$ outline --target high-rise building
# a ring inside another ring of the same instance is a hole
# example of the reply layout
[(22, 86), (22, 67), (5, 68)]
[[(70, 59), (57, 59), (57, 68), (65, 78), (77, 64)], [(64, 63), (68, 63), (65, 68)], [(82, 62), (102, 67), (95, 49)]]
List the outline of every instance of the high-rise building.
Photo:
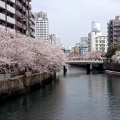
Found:
[(92, 32), (100, 32), (100, 23), (98, 22), (93, 21), (92, 24)]
[(59, 38), (56, 34), (51, 34), (50, 36), (49, 34), (49, 39), (50, 43), (55, 45), (61, 48), (62, 48), (62, 44), (60, 40), (60, 36)]
[(49, 40), (49, 22), (47, 17), (47, 13), (39, 12), (37, 13), (35, 13), (35, 38), (38, 39), (44, 40), (47, 41)]
[[(30, 25), (31, 27), (30, 23), (31, 19), (30, 21), (31, 15), (30, 17), (31, 3), (30, 5), (31, 0), (0, 0), (0, 27), (6, 29), (6, 30), (15, 31), (19, 32), (23, 34), (30, 33), (29, 30)], [(33, 25), (34, 25), (33, 21), (32, 24)]]
[(113, 45), (120, 44), (120, 16), (116, 16), (115, 19), (110, 20), (108, 24), (108, 44), (109, 46)]

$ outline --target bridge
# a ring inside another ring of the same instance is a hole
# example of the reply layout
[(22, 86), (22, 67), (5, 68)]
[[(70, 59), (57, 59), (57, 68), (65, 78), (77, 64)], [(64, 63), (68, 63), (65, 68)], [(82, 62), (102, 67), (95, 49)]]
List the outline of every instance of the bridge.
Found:
[(97, 69), (102, 70), (103, 70), (103, 60), (69, 60), (65, 63), (71, 65), (85, 65), (87, 68), (87, 73), (90, 73), (91, 69), (92, 71), (93, 66), (97, 66)]
[(68, 64), (103, 64), (103, 60), (69, 60), (65, 63)]

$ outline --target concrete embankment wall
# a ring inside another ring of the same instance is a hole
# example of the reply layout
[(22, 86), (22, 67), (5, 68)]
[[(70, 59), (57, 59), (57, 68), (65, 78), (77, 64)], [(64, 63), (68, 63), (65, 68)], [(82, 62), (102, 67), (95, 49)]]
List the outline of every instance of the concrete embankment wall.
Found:
[(120, 72), (120, 64), (111, 62), (104, 62), (103, 65), (105, 70), (109, 70), (113, 71)]
[(15, 77), (8, 80), (4, 80), (0, 81), (0, 100), (2, 100), (14, 95), (17, 96), (15, 95), (19, 95), (25, 93), (30, 90), (30, 89), (35, 87), (39, 87), (48, 83), (55, 79), (56, 75), (55, 73), (51, 74), (46, 74), (48, 73), (41, 74), (37, 73), (35, 74), (34, 74), (30, 76), (27, 77), (25, 76), (24, 75)]

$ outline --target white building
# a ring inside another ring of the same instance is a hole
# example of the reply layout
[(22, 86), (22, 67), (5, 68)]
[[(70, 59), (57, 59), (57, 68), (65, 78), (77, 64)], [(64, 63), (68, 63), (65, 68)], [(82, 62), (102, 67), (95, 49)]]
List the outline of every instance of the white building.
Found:
[(98, 22), (93, 21), (92, 24), (92, 32), (100, 32), (100, 23)]
[(50, 36), (49, 34), (49, 39), (50, 43), (55, 45), (61, 48), (62, 48), (62, 44), (60, 40), (60, 37), (55, 34), (51, 34)]
[(39, 12), (37, 13), (35, 13), (35, 38), (38, 39), (44, 40), (47, 41), (49, 40), (49, 22), (47, 17), (47, 13)]
[(95, 38), (95, 48), (94, 46), (95, 50), (96, 51), (102, 51), (107, 52), (108, 44), (108, 42), (107, 35), (102, 35)]
[(88, 51), (90, 52), (95, 51), (95, 38), (101, 35), (101, 33), (99, 32), (90, 32), (88, 35)]

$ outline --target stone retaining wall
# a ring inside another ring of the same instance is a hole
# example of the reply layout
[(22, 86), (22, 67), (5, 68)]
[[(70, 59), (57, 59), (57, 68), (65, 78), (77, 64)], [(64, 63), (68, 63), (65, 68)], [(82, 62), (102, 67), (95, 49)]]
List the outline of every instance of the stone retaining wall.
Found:
[(8, 80), (0, 80), (0, 100), (4, 99), (9, 97), (9, 96), (22, 94), (28, 91), (33, 87), (39, 86), (39, 87), (48, 83), (49, 82), (50, 82), (55, 79), (55, 75), (56, 77), (55, 73), (49, 74), (46, 73), (42, 74), (37, 73), (35, 74), (34, 74), (30, 76), (26, 77), (28, 76), (23, 75), (12, 78), (11, 78)]

